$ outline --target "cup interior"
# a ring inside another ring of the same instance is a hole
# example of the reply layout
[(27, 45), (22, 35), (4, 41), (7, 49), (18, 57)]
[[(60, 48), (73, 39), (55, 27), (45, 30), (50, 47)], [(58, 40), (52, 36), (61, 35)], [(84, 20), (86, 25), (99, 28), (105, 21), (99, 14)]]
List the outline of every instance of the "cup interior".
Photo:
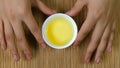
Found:
[[(77, 36), (77, 32), (78, 32), (77, 26), (74, 20), (69, 16), (65, 14), (59, 13), (55, 14), (54, 14), (48, 17), (44, 22), (42, 28), (42, 35), (43, 39), (47, 45), (53, 48), (58, 49), (63, 49), (69, 47), (71, 44), (72, 46), (72, 44), (75, 40)], [(74, 29), (73, 33), (74, 31), (72, 39), (70, 40), (71, 41), (66, 44), (62, 46), (58, 46), (54, 44), (51, 43), (48, 39), (46, 35), (46, 29), (47, 25), (49, 22), (50, 21), (55, 18), (58, 18), (56, 17), (61, 17), (66, 19), (69, 20), (73, 27), (73, 31)]]

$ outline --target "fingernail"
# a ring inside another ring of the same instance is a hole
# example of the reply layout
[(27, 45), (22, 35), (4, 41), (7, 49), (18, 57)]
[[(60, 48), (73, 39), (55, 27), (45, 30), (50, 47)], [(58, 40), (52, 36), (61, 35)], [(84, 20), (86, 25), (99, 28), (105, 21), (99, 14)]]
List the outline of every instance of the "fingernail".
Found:
[(14, 54), (13, 56), (16, 61), (18, 61), (19, 60), (18, 55)]
[(45, 48), (47, 46), (44, 44), (42, 44), (42, 47)]
[(88, 58), (85, 59), (86, 63), (89, 63), (90, 59)]
[(109, 52), (113, 51), (112, 50), (111, 46), (109, 49)]
[(70, 12), (69, 10), (66, 14), (68, 14), (66, 15), (70, 14)]
[(110, 52), (112, 51), (112, 46), (111, 48), (112, 44), (107, 45), (109, 46), (107, 50)]
[(2, 44), (2, 49), (5, 50), (4, 44), (3, 46)]
[(51, 12), (56, 13), (56, 11), (54, 10)]
[(5, 44), (4, 43), (0, 44), (2, 45), (2, 49), (5, 50), (6, 50)]
[(89, 57), (86, 62), (89, 63), (89, 59), (90, 61)]
[(76, 46), (71, 46), (74, 48), (76, 48)]
[(95, 62), (98, 63), (100, 62), (100, 57), (99, 57), (95, 59)]
[(31, 60), (32, 58), (32, 56), (28, 54), (26, 56), (28, 60)]
[(74, 42), (72, 47), (74, 48), (78, 47), (76, 45), (78, 44), (75, 43)]
[(110, 45), (109, 50), (110, 53), (112, 51), (112, 47)]

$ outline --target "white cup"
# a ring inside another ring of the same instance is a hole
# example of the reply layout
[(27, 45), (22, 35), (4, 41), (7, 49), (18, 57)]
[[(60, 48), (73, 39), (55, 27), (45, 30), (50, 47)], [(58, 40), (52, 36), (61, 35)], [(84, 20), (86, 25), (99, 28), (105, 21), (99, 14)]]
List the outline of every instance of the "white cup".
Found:
[[(47, 45), (53, 48), (58, 49), (63, 49), (68, 47), (71, 46), (76, 39), (78, 30), (77, 27), (76, 23), (75, 22), (71, 17), (65, 14), (61, 13), (56, 13), (58, 14), (54, 14), (48, 17), (44, 22), (42, 26), (42, 35), (43, 39)], [(55, 18), (57, 17), (59, 17), (66, 18), (69, 22), (70, 20), (71, 25), (72, 24), (74, 32), (73, 35), (72, 40), (71, 38), (70, 42), (67, 43), (67, 44), (60, 46), (58, 46), (53, 44), (48, 40), (45, 32), (46, 32), (46, 27), (50, 20), (54, 19)]]

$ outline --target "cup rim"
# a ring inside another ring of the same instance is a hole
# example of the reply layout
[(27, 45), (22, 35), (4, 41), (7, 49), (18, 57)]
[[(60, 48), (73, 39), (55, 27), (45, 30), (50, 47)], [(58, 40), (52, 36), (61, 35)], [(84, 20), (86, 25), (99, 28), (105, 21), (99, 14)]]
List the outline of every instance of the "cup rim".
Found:
[[(61, 13), (57, 13), (55, 14), (54, 14), (48, 17), (44, 22), (42, 26), (42, 37), (46, 44), (51, 47), (57, 49), (63, 49), (68, 47), (71, 46), (77, 37), (77, 33), (78, 31), (76, 23), (72, 18), (73, 17), (71, 17), (66, 14)], [(57, 17), (61, 17), (65, 18), (69, 20), (73, 26), (74, 32), (74, 34), (71, 40), (69, 40), (71, 41), (66, 44), (62, 46), (58, 46), (53, 44), (49, 42), (46, 36), (45, 29), (46, 31), (46, 27), (50, 20), (54, 18), (56, 18)]]

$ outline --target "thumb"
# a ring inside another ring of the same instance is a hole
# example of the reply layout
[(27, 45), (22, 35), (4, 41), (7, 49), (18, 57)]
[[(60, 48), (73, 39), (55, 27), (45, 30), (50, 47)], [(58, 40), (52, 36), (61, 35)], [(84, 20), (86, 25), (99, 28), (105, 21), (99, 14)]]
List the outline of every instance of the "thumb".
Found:
[(75, 4), (72, 9), (65, 13), (68, 15), (71, 16), (76, 16), (86, 4), (87, 3), (86, 0), (77, 0)]
[(41, 1), (37, 0), (37, 5), (38, 9), (44, 13), (44, 14), (48, 15), (52, 15), (52, 14), (56, 13), (56, 11), (49, 8), (43, 3)]

